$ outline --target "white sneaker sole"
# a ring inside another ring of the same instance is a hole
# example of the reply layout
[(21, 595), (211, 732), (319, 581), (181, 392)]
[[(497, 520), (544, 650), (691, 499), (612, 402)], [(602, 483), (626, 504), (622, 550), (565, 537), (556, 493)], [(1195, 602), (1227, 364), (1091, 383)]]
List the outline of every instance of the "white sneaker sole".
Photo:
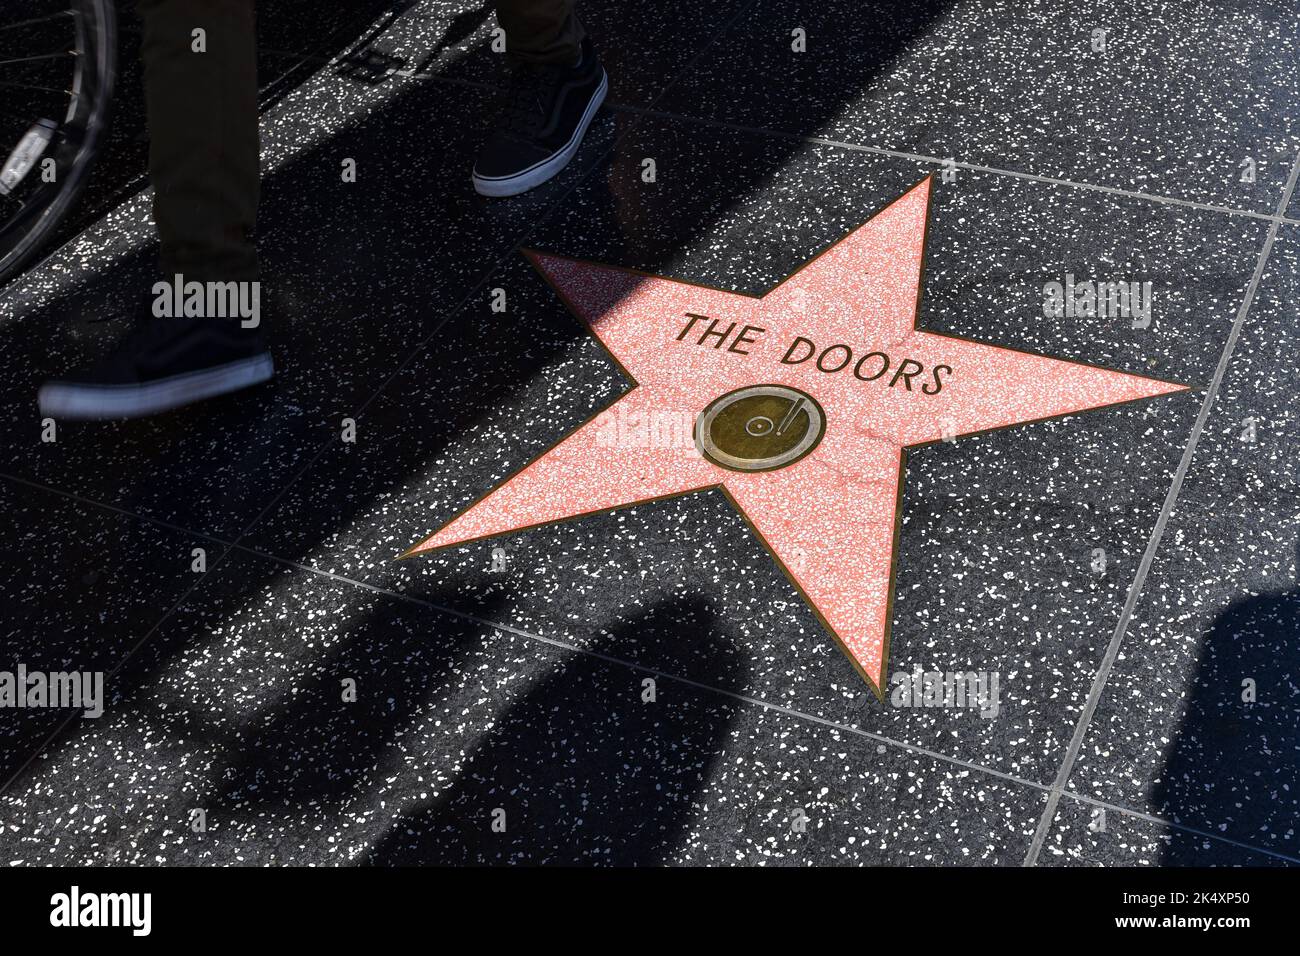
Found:
[(177, 408), (191, 403), (244, 389), (269, 380), (274, 372), (273, 360), (267, 353), (212, 368), (178, 375), (141, 385), (84, 385), (56, 382), (41, 386), (38, 399), (41, 414), (58, 419), (110, 419), (144, 417)]
[(602, 68), (601, 82), (592, 97), (571, 139), (556, 153), (526, 169), (506, 177), (484, 177), (475, 172), (472, 176), (474, 188), (481, 195), (497, 198), (516, 195), (534, 188), (551, 179), (567, 166), (579, 147), (587, 129), (605, 98), (608, 86), (607, 75)]

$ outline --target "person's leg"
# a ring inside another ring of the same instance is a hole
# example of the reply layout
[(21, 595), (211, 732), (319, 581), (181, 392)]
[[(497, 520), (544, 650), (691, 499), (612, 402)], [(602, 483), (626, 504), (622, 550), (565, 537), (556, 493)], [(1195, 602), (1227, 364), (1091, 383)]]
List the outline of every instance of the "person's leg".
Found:
[(497, 0), (495, 5), (498, 24), (505, 33), (507, 54), (523, 62), (572, 66), (578, 62), (585, 33), (576, 14), (574, 0)]
[[(257, 261), (252, 239), (259, 194), (259, 158), (254, 0), (136, 0), (144, 25), (142, 47), (147, 115), (150, 138), (149, 168), (154, 193), (153, 212), (159, 235), (162, 272), (166, 278), (178, 273), (195, 280), (249, 280), (257, 278)], [(201, 42), (194, 34), (202, 29)], [(195, 51), (200, 41), (204, 52)]]
[(153, 414), (264, 382), (273, 375), (273, 362), (261, 335), (261, 293), (253, 234), (259, 195), (259, 159), (254, 0), (137, 0), (144, 23), (142, 47), (154, 217), (159, 232), (162, 281), (143, 291), (136, 327), (111, 354), (90, 367), (42, 385), (38, 398), (42, 413), (57, 418), (119, 418)]
[(475, 163), (472, 179), (477, 192), (490, 196), (511, 196), (532, 188), (557, 175), (572, 158), (607, 91), (607, 78), (574, 10), (574, 0), (496, 0), (497, 22), (505, 34), (506, 53), (515, 66), (515, 75), (511, 85), (510, 102)]

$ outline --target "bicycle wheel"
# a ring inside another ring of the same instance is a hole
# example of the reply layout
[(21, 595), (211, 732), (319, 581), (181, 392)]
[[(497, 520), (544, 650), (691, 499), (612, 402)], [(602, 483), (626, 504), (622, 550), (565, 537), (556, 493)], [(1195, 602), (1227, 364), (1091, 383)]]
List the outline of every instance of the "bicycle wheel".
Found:
[(113, 0), (10, 0), (6, 5), (6, 22), (0, 22), (0, 199), (0, 283), (15, 275), (48, 239), (74, 203), (86, 181), (106, 131), (116, 65), (116, 21)]

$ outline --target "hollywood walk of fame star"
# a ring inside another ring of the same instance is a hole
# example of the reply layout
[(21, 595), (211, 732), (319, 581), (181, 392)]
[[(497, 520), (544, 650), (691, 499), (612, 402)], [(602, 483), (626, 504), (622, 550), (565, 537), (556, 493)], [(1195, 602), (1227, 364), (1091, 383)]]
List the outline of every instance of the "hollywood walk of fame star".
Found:
[[(937, 441), (1175, 392), (1184, 386), (916, 329), (932, 182), (929, 176), (856, 229), (758, 297), (538, 252), (525, 253), (636, 385), (600, 415), (588, 421), (410, 551), (409, 555), (706, 488), (721, 488), (763, 542), (879, 697), (886, 663), (906, 449)], [(611, 442), (610, 415), (626, 423), (683, 420), (693, 423), (693, 442), (673, 443), (645, 439), (654, 429), (633, 428)]]

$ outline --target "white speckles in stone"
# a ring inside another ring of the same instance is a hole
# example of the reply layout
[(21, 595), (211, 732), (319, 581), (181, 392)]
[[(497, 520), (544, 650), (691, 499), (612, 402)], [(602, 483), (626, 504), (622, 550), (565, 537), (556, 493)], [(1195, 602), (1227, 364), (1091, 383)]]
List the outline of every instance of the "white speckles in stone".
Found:
[[(898, 541), (890, 668), (999, 673), (1002, 707), (992, 720), (950, 708), (896, 707), (872, 695), (724, 496), (707, 492), (517, 534), (400, 563), (394, 557), (625, 392), (630, 384), (515, 249), (516, 245), (757, 295), (939, 166), (873, 148), (992, 167), (937, 179), (918, 329), (1198, 386), (1210, 381), (1270, 224), (1165, 198), (1273, 214), (1297, 144), (1294, 17), (1261, 3), (1159, 8), (1106, 0), (1091, 15), (1126, 27), (1099, 70), (1070, 11), (1050, 4), (902, 5), (865, 19), (851, 4), (781, 2), (811, 33), (801, 61), (765, 36), (778, 0), (765, 0), (719, 35), (739, 3), (589, 4), (583, 15), (611, 75), (611, 103), (559, 180), (520, 199), (488, 204), (469, 191), (467, 171), (503, 74), (485, 45), (490, 16), (451, 36), (454, 2), (422, 0), (401, 11), (373, 41), (411, 71), (370, 86), (325, 65), (279, 97), (262, 120), (267, 166), (260, 241), (276, 310), (267, 323), (278, 371), (274, 387), (147, 422), (61, 427), (59, 443), (33, 451), (31, 399), (42, 377), (104, 351), (126, 326), (113, 316), (152, 270), (148, 196), (134, 196), (0, 293), (5, 431), (0, 531), (22, 563), (1, 582), (7, 649), (30, 665), (113, 669), (105, 715), (59, 734), (0, 798), (0, 859), (5, 865), (482, 863), (1015, 865), (1022, 860), (1190, 433), (1201, 393), (937, 443), (908, 457)], [(1297, 230), (1284, 226), (1040, 858), (1045, 865), (1296, 862), (1297, 588), (1295, 341)], [(1154, 324), (1143, 331), (1107, 316), (1044, 317), (1043, 284), (1066, 273), (1155, 283)], [(24, 762), (64, 716), (54, 711), (0, 711), (0, 778)], [(337, 444), (337, 419), (362, 407), (357, 445)], [(190, 548), (204, 544), (213, 568), (191, 593)], [(507, 288), (508, 312), (489, 313), (482, 288)], [(693, 116), (780, 130), (793, 138), (700, 123)], [(340, 157), (358, 159), (358, 182), (337, 183)], [(1244, 154), (1260, 159), (1256, 183), (1237, 178)], [(708, 42), (709, 68), (676, 74)], [(1067, 178), (1117, 193), (997, 172)], [(658, 162), (657, 183), (639, 179), (645, 156)]]

